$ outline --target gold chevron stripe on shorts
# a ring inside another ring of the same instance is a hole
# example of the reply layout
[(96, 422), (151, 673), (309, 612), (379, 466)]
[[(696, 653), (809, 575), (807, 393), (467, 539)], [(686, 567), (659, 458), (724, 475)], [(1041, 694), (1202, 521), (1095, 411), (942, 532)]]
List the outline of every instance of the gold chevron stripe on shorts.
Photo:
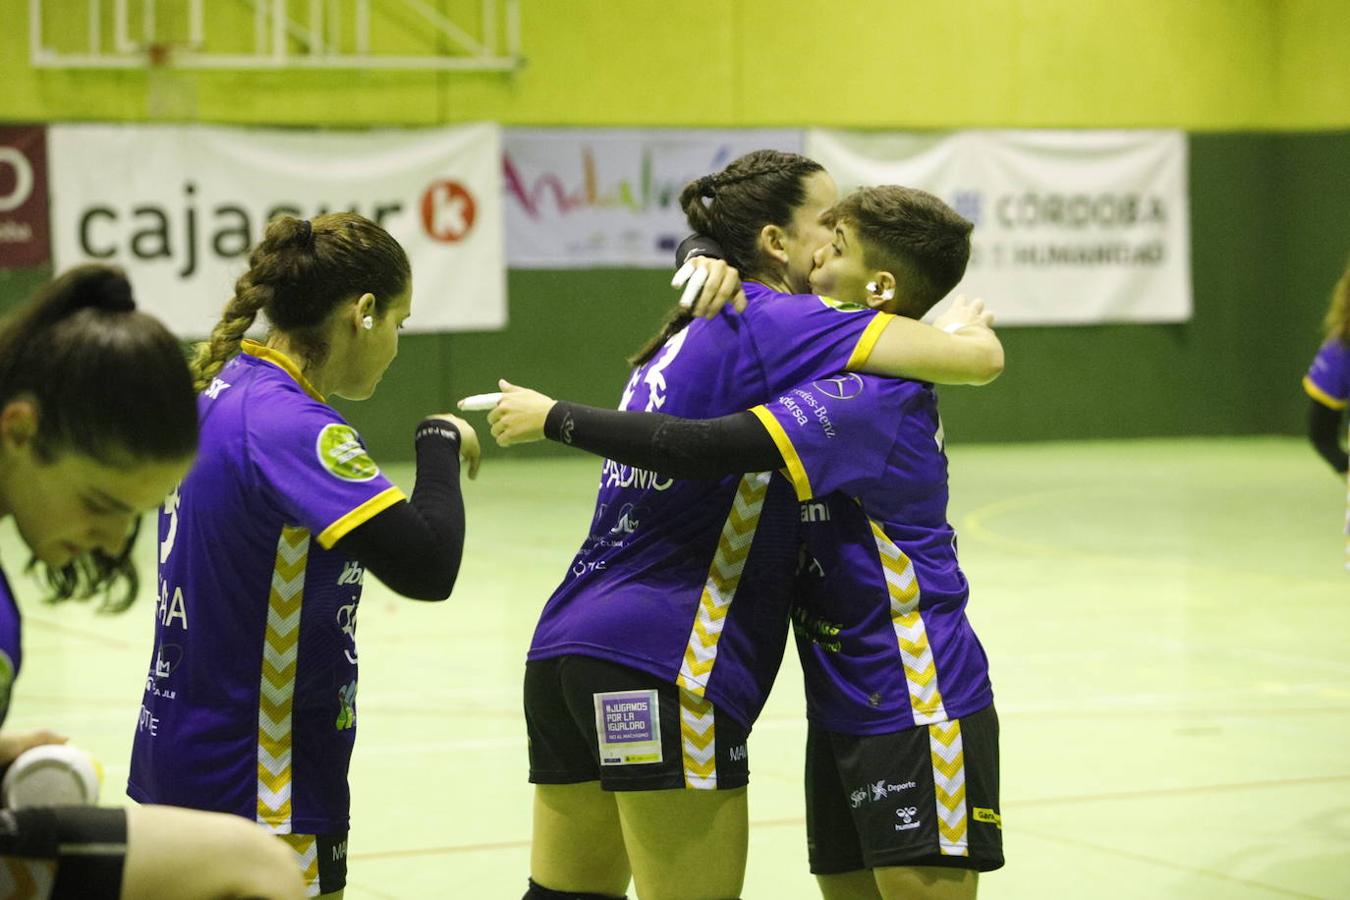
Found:
[(890, 601), (891, 618), (916, 725), (930, 724), (946, 720), (936, 667), (920, 610), (921, 594), (919, 585), (910, 559), (886, 534), (879, 524), (869, 519)]
[(294, 852), (306, 886), (306, 896), (315, 897), (320, 895), (321, 890), (319, 874), (317, 842), (315, 835), (284, 834), (279, 836)]
[(969, 856), (968, 841), (968, 817), (963, 750), (959, 719), (928, 725), (935, 791), (940, 854), (950, 856)]
[(273, 833), (284, 834), (291, 831), (292, 720), (298, 645), (310, 535), (307, 529), (287, 526), (283, 528), (278, 541), (270, 592), (260, 680), (257, 767), (257, 821)]
[(717, 788), (715, 725), (715, 714), (711, 702), (685, 689), (679, 689), (682, 756), (686, 789), (711, 789)]
[(724, 524), (695, 617), (677, 681), (680, 687), (702, 697), (716, 659), (718, 644), (729, 608), (734, 598), (756, 532), (772, 472), (745, 474), (738, 484), (731, 508)]

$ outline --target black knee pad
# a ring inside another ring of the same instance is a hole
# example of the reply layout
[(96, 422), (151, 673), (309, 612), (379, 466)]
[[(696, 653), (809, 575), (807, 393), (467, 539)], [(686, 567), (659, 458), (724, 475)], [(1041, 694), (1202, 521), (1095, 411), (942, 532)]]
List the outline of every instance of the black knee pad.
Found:
[(541, 886), (530, 878), (529, 883), (529, 889), (521, 900), (627, 900), (626, 895), (621, 896), (607, 895), (596, 893), (585, 893), (558, 891)]

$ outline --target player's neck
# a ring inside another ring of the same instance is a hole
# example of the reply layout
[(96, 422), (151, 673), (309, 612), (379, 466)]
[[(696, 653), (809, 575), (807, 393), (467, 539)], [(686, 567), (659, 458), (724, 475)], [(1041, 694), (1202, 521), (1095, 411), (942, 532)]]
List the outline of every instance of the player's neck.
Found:
[(329, 353), (325, 362), (315, 365), (310, 362), (300, 346), (284, 333), (274, 330), (268, 335), (265, 343), (267, 347), (285, 355), (319, 394), (326, 397), (331, 393), (333, 378), (327, 370), (334, 354)]

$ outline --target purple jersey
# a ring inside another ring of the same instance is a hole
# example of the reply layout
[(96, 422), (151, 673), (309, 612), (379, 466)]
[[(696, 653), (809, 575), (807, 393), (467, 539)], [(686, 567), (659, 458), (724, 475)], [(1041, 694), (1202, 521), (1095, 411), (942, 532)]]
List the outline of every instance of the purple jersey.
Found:
[(349, 800), (346, 775), (354, 738), (357, 665), (354, 635), (364, 572), (356, 562), (331, 549), (343, 535), (403, 498), (369, 458), (355, 431), (320, 396), (285, 356), (251, 341), (199, 397), (200, 457), (159, 515), (159, 592), (154, 651), (133, 748), (128, 793), (136, 800), (232, 813), (255, 820), (277, 833), (321, 834), (347, 831)]
[[(1344, 411), (1350, 403), (1350, 343), (1332, 338), (1323, 344), (1303, 380), (1305, 391), (1314, 399), (1332, 409)], [(1345, 559), (1346, 570), (1350, 570), (1350, 478), (1347, 484), (1347, 499)]]
[(13, 685), (22, 664), (21, 633), (21, 617), (6, 576), (0, 570), (0, 725), (7, 716)]
[[(764, 472), (707, 481), (679, 480), (605, 460), (591, 529), (564, 580), (545, 605), (529, 651), (530, 660), (575, 653), (610, 660), (670, 680), (749, 728), (759, 713), (778, 668), (786, 637), (787, 602), (795, 558), (794, 498), (787, 483)], [(726, 311), (711, 320), (697, 319), (669, 339), (655, 357), (632, 373), (619, 408), (661, 412), (689, 418), (709, 418), (741, 410), (772, 397), (774, 390), (861, 364), (892, 316), (810, 295), (781, 295), (757, 284), (746, 284), (749, 308), (741, 315)]]
[(827, 730), (853, 734), (879, 734), (966, 716), (988, 706), (993, 700), (986, 656), (965, 614), (969, 586), (957, 563), (954, 532), (947, 521), (947, 466), (935, 393), (930, 384), (845, 373), (807, 383), (754, 410), (781, 450), (801, 504), (802, 531), (808, 556), (799, 580), (793, 620), (805, 676), (809, 719)]

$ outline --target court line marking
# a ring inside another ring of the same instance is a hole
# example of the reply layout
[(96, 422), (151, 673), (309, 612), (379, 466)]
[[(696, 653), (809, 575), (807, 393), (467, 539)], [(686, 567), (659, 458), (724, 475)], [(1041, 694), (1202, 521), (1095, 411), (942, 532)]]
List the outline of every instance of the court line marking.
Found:
[(1090, 550), (1081, 550), (1009, 537), (988, 524), (988, 520), (1011, 513), (1029, 510), (1049, 502), (1071, 498), (1079, 501), (1086, 495), (1096, 495), (1109, 501), (1118, 497), (1120, 492), (1111, 492), (1098, 488), (1063, 488), (1010, 496), (975, 508), (962, 517), (958, 533), (967, 540), (974, 539), (1008, 552), (1121, 566), (1148, 566), (1171, 569), (1178, 573), (1217, 574), (1229, 577), (1238, 576), (1275, 583), (1287, 592), (1294, 585), (1305, 587), (1339, 588), (1343, 582), (1332, 568), (1327, 574), (1299, 577), (1262, 570), (1244, 569), (1161, 556), (1141, 557)]
[(1261, 781), (1161, 788), (1060, 797), (1036, 798), (1004, 801), (1004, 806), (1046, 806), (1104, 802), (1145, 798), (1196, 795), (1241, 791), (1282, 788), (1350, 782), (1350, 774), (1284, 779), (1273, 779)]
[(101, 633), (56, 622), (24, 612), (23, 617), (23, 624), (25, 628), (33, 625), (60, 633), (77, 637), (115, 649), (128, 649), (140, 651), (146, 649), (146, 645), (141, 642), (133, 642)]
[[(1172, 788), (1055, 798), (1037, 798), (1026, 800), (1004, 802), (1004, 808), (1123, 800), (1172, 795), (1218, 793), (1223, 792), (1345, 782), (1350, 781), (1350, 774), (1319, 777), (1178, 788)], [(396, 859), (529, 848), (530, 840), (506, 841), (380, 851), (352, 852), (348, 857), (354, 860)], [(749, 823), (751, 829), (805, 825), (804, 817), (754, 820)], [(1012, 825), (1007, 829), (1043, 837), (1035, 830)], [(1164, 861), (1139, 856), (1140, 861), (1151, 862), (1166, 866), (1176, 866)], [(1109, 848), (1093, 847), (1106, 852), (1117, 852), (1121, 855), (1128, 855), (1128, 851), (1114, 851)], [(1292, 893), (1291, 896), (1306, 897), (1322, 900), (1314, 895)], [(1226, 877), (1215, 873), (1196, 869), (1198, 873)], [(1264, 888), (1268, 886), (1250, 881), (1251, 885)]]
[(1303, 900), (1329, 900), (1326, 895), (1310, 894), (1201, 867), (1190, 866), (1172, 861), (1117, 848), (1099, 845), (1019, 826), (1016, 832), (1055, 843), (1092, 850), (1105, 854), (1145, 864), (1241, 885)]

